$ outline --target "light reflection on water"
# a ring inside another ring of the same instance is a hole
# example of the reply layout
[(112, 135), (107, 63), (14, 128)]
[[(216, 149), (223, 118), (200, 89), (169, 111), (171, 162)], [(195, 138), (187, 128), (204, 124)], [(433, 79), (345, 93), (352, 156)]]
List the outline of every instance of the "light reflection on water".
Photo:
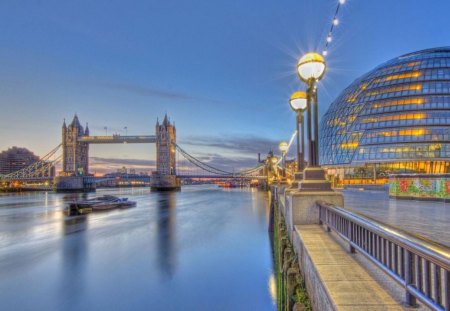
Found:
[[(127, 197), (138, 202), (137, 207), (125, 210), (117, 210), (72, 217), (67, 216), (64, 212), (67, 203), (82, 195), (75, 194), (35, 193), (4, 195), (0, 196), (0, 310), (210, 310), (275, 310), (269, 281), (272, 274), (272, 261), (267, 229), (268, 206), (264, 192), (235, 190), (227, 191), (211, 186), (183, 187), (182, 193), (152, 193), (143, 188), (127, 189), (99, 190), (97, 195), (110, 194)], [(91, 197), (97, 194), (87, 194)]]

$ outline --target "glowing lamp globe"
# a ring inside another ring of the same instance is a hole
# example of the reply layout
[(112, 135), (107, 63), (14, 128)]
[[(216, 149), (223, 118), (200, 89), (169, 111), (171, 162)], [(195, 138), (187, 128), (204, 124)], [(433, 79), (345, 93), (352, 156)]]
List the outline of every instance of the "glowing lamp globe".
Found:
[(279, 146), (279, 150), (283, 153), (287, 151), (288, 149), (288, 143), (284, 141), (283, 141), (281, 142), (280, 142)]
[(290, 99), (289, 102), (291, 107), (295, 112), (299, 112), (304, 111), (307, 107), (307, 96), (306, 92), (301, 91), (297, 91), (292, 94)]
[(300, 79), (304, 81), (304, 82), (308, 82), (312, 80), (320, 80), (323, 76), (325, 72), (326, 68), (325, 60), (324, 60), (323, 56), (319, 54), (314, 52), (310, 52), (301, 57), (297, 65), (297, 69)]

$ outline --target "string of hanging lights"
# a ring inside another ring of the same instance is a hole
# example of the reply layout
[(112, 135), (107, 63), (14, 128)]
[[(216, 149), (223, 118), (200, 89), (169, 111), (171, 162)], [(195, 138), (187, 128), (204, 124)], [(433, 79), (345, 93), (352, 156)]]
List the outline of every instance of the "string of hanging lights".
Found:
[(339, 18), (338, 20), (340, 8), (344, 3), (345, 5), (346, 0), (338, 0), (337, 3), (336, 9), (331, 23), (330, 29), (328, 33), (326, 38), (325, 47), (322, 53), (323, 56), (327, 56), (328, 54), (328, 52), (329, 46), (333, 39), (333, 32), (335, 28), (335, 27), (339, 25)]

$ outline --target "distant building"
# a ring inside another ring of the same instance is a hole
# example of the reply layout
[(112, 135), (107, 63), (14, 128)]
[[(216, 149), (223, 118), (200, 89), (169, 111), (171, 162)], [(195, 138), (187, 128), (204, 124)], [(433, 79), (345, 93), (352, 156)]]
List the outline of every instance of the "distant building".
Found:
[(119, 174), (126, 175), (128, 171), (126, 167), (124, 166), (121, 168), (117, 169), (117, 173)]
[(320, 145), (320, 164), (344, 179), (384, 178), (391, 173), (450, 173), (450, 47), (443, 47), (415, 52), (400, 56), (382, 64), (358, 79), (345, 89), (331, 105), (322, 119)]
[(7, 174), (15, 172), (20, 170), (38, 161), (39, 161), (39, 157), (33, 154), (32, 152), (25, 148), (15, 147), (10, 148), (7, 150), (0, 153), (0, 174)]

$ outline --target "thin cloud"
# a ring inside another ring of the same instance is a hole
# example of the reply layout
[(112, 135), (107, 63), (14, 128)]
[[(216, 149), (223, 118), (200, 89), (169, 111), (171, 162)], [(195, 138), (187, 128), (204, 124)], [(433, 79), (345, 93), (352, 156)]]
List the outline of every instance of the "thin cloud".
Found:
[(109, 89), (118, 90), (124, 91), (136, 94), (141, 96), (154, 97), (166, 99), (187, 100), (192, 100), (196, 98), (186, 94), (176, 92), (163, 90), (146, 87), (141, 86), (137, 85), (123, 83), (117, 82), (97, 82), (96, 84), (104, 87)]
[(195, 96), (179, 92), (169, 90), (165, 90), (144, 86), (138, 85), (119, 82), (98, 81), (93, 84), (109, 89), (123, 91), (135, 94), (141, 96), (157, 98), (162, 99), (184, 101), (203, 101), (220, 104), (224, 102), (214, 99)]

